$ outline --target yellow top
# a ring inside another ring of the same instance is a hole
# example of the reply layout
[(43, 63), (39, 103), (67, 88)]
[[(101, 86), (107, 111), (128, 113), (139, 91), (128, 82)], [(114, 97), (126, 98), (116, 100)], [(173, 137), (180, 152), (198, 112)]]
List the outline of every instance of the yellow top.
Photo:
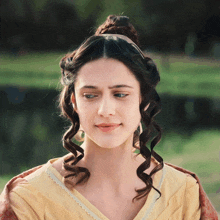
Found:
[[(65, 220), (69, 219), (80, 220), (84, 219), (89, 220), (99, 219), (104, 220), (109, 220), (103, 214), (75, 189), (71, 191), (66, 188), (62, 181), (62, 177), (56, 169), (50, 164), (56, 160), (53, 159), (36, 171), (23, 179), (27, 180), (17, 185), (10, 193), (10, 202), (13, 209), (18, 218), (24, 220), (29, 219), (34, 220), (36, 219), (41, 220)], [(195, 220), (200, 219), (201, 211), (199, 207), (199, 186), (194, 178), (176, 170), (165, 164), (164, 168), (155, 174), (153, 185), (163, 194), (157, 201), (159, 195), (153, 188), (149, 193), (147, 201), (134, 219), (135, 220), (146, 220), (150, 219), (165, 220), (165, 219), (178, 220), (182, 219), (187, 220)]]

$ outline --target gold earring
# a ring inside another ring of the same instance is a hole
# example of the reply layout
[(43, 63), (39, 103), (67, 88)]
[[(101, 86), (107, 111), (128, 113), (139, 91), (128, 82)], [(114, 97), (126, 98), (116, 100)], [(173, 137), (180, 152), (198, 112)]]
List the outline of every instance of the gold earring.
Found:
[(76, 141), (77, 140), (79, 142), (83, 142), (84, 141), (84, 137), (85, 133), (81, 126), (80, 127), (78, 131), (75, 135), (74, 137)]
[(139, 130), (140, 134), (144, 131), (143, 130), (141, 122), (140, 121), (139, 128), (140, 132)]

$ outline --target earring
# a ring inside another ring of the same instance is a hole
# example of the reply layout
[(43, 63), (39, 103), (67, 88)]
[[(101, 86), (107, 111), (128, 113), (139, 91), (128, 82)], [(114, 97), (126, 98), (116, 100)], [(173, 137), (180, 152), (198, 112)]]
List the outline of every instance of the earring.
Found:
[(143, 130), (141, 122), (140, 121), (140, 126), (139, 124), (140, 130), (140, 135), (143, 131)]
[(77, 140), (79, 142), (83, 142), (84, 140), (85, 133), (81, 126), (80, 127), (78, 131), (75, 135), (74, 137), (76, 141)]

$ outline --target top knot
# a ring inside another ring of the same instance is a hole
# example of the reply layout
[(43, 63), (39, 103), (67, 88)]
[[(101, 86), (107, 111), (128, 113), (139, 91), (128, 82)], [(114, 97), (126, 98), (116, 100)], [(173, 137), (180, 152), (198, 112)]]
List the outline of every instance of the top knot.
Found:
[(129, 17), (125, 16), (114, 16), (112, 17), (114, 21), (116, 26), (129, 26)]
[(137, 32), (129, 20), (129, 17), (125, 16), (123, 16), (109, 15), (106, 20), (103, 24), (99, 26), (95, 33), (95, 35), (106, 34), (117, 34), (124, 35), (131, 39), (133, 42), (139, 46), (140, 46), (139, 44)]

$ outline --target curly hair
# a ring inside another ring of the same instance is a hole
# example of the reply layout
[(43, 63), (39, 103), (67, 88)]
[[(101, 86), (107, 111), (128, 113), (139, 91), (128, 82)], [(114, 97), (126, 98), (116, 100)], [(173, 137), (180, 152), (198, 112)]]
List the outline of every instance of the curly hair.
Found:
[[(153, 187), (161, 196), (161, 193), (153, 186), (152, 175), (163, 168), (163, 160), (154, 150), (154, 148), (161, 138), (161, 128), (154, 120), (155, 115), (160, 112), (161, 106), (159, 96), (156, 91), (155, 88), (160, 79), (158, 70), (152, 59), (144, 55), (138, 47), (138, 40), (137, 33), (133, 26), (129, 21), (129, 18), (125, 16), (120, 16), (110, 15), (104, 23), (99, 27), (94, 35), (90, 37), (77, 49), (61, 59), (60, 64), (62, 75), (61, 83), (65, 86), (60, 96), (60, 107), (63, 115), (71, 121), (71, 126), (66, 132), (63, 137), (63, 146), (73, 154), (64, 160), (64, 167), (68, 174), (64, 178), (64, 183), (73, 187), (74, 185), (86, 182), (90, 178), (90, 173), (87, 168), (76, 166), (79, 161), (84, 157), (84, 150), (71, 140), (79, 130), (80, 124), (78, 115), (72, 105), (71, 98), (71, 94), (75, 92), (74, 87), (79, 69), (85, 64), (92, 61), (97, 60), (104, 57), (118, 60), (125, 64), (132, 72), (138, 81), (140, 85), (142, 101), (139, 108), (140, 110), (142, 123), (145, 125), (146, 129), (139, 135), (137, 131), (134, 132), (133, 145), (146, 160), (138, 167), (137, 172), (138, 177), (147, 185), (143, 188), (136, 190), (137, 194), (133, 199), (133, 200), (142, 198), (148, 194)], [(158, 164), (151, 172), (148, 176), (144, 171), (149, 168), (152, 157), (157, 160)], [(123, 35), (130, 39), (135, 43), (131, 43), (117, 36), (118, 34)], [(77, 183), (73, 183), (73, 177), (78, 177)], [(149, 141), (150, 143), (150, 149), (146, 146)], [(157, 135), (152, 137), (156, 130)]]

